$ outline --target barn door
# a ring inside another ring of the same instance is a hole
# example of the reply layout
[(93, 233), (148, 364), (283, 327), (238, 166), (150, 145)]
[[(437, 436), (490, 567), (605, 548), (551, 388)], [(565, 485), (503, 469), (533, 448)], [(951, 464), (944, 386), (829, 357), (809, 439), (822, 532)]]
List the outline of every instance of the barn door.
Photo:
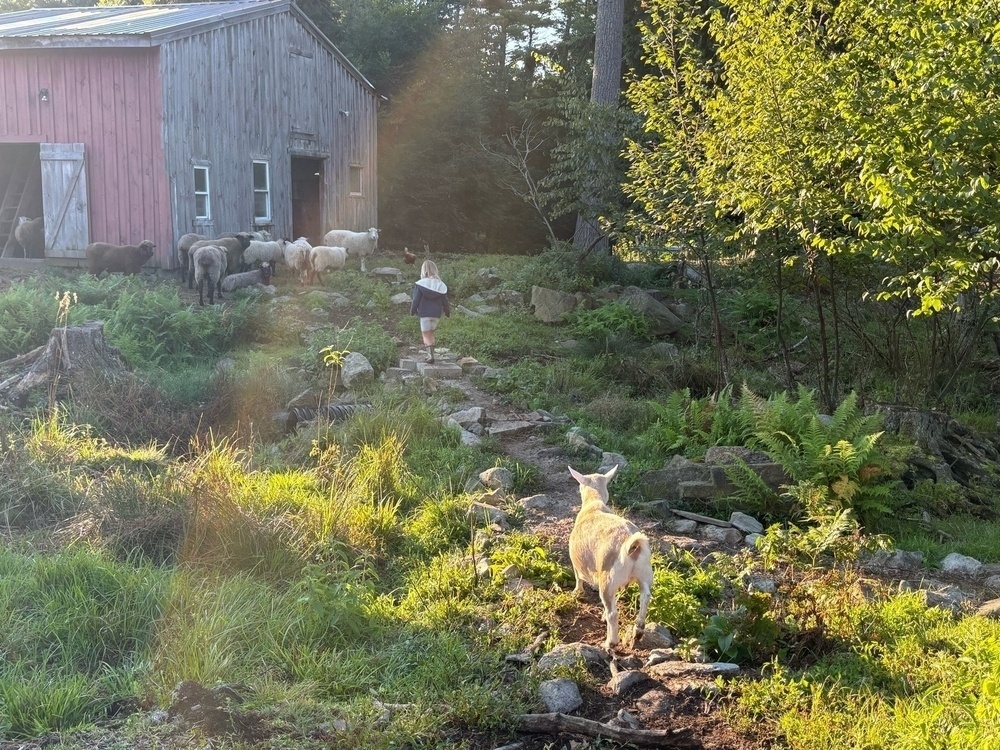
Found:
[(40, 144), (40, 158), (46, 253), (46, 257), (83, 258), (89, 241), (89, 217), (83, 143), (79, 143), (65, 144)]

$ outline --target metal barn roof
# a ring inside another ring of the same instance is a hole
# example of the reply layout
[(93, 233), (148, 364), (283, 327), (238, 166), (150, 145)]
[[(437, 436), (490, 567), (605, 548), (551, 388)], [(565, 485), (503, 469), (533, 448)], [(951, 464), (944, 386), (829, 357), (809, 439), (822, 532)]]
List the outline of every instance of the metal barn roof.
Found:
[(75, 8), (39, 8), (0, 14), (0, 38), (36, 38), (118, 36), (153, 36), (206, 23), (224, 22), (263, 10), (271, 10), (289, 5), (288, 0), (232, 0), (225, 2), (214, 2), (161, 5), (81, 7)]
[(201, 2), (158, 5), (39, 8), (0, 14), (0, 50), (65, 47), (119, 47), (152, 46), (226, 25), (288, 10), (361, 81), (373, 92), (374, 87), (347, 57), (333, 44), (292, 0), (227, 0), (220, 2)]

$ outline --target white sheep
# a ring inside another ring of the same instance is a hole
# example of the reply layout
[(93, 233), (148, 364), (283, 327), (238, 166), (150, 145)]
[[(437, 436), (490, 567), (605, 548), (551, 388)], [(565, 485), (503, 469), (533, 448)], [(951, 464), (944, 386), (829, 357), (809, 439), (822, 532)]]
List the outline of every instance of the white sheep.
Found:
[(361, 257), (361, 271), (366, 272), (365, 261), (366, 257), (376, 252), (379, 230), (373, 227), (364, 232), (356, 232), (340, 229), (329, 230), (324, 238), (324, 245), (342, 247), (346, 248), (349, 255)]
[(605, 646), (609, 650), (619, 643), (619, 618), (616, 600), (617, 593), (635, 580), (641, 593), (635, 628), (635, 642), (642, 638), (651, 595), (653, 575), (649, 540), (634, 523), (614, 513), (608, 505), (608, 484), (617, 472), (617, 465), (604, 474), (583, 475), (568, 466), (571, 474), (580, 485), (581, 505), (569, 538), (569, 551), (576, 581), (574, 594), (581, 595), (584, 583), (597, 587), (604, 609), (604, 617), (607, 627)]
[(270, 263), (275, 272), (278, 262), (285, 262), (284, 253), (284, 248), (287, 241), (283, 239), (272, 241), (252, 240), (243, 254), (243, 265), (252, 269), (265, 262)]
[(257, 285), (261, 285), (266, 286), (270, 284), (272, 273), (272, 267), (270, 262), (265, 261), (256, 269), (235, 274), (228, 275), (221, 281), (221, 290), (231, 292), (237, 289), (245, 288)]
[(204, 306), (203, 292), (206, 278), (209, 282), (208, 292), (209, 296), (209, 304), (214, 304), (214, 296), (217, 289), (220, 300), (222, 300), (222, 280), (225, 275), (228, 262), (226, 251), (223, 247), (216, 245), (204, 245), (195, 249), (191, 255), (194, 279), (197, 283), (199, 294), (199, 304)]
[(284, 259), (285, 263), (289, 268), (298, 273), (300, 281), (305, 284), (311, 272), (311, 263), (310, 254), (312, 246), (305, 237), (300, 237), (294, 241), (286, 242), (284, 249)]
[(332, 247), (319, 245), (312, 247), (310, 254), (310, 263), (311, 267), (310, 282), (321, 279), (322, 272), (328, 270), (339, 270), (345, 267), (347, 258), (347, 250), (343, 247)]

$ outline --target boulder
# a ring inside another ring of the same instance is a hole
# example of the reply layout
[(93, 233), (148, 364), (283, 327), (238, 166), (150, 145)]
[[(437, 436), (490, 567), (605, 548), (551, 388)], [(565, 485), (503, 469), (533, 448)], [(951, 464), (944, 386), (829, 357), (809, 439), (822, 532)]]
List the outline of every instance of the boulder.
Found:
[(564, 323), (566, 314), (573, 311), (577, 307), (578, 301), (575, 295), (533, 285), (530, 304), (534, 309), (534, 314), (537, 319), (549, 323)]
[(344, 359), (341, 365), (339, 376), (340, 384), (349, 389), (355, 389), (375, 382), (375, 372), (369, 361), (361, 354), (357, 352), (351, 352)]
[(666, 306), (638, 287), (627, 287), (618, 298), (619, 302), (627, 306), (646, 320), (650, 327), (650, 332), (655, 336), (669, 335), (677, 332), (683, 325), (683, 321), (678, 317)]

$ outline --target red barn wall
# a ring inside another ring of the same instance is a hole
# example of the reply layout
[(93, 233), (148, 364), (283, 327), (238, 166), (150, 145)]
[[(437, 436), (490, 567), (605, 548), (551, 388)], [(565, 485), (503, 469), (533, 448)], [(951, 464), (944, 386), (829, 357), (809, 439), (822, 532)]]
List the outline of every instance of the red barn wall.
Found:
[[(156, 258), (161, 266), (168, 265), (173, 254), (170, 203), (162, 137), (162, 98), (158, 67), (158, 49), (145, 48), (12, 50), (0, 51), (0, 142), (57, 143), (84, 143), (85, 147), (90, 217), (90, 240), (132, 245), (149, 238), (157, 245)], [(40, 102), (39, 90), (48, 88), (49, 102)]]

